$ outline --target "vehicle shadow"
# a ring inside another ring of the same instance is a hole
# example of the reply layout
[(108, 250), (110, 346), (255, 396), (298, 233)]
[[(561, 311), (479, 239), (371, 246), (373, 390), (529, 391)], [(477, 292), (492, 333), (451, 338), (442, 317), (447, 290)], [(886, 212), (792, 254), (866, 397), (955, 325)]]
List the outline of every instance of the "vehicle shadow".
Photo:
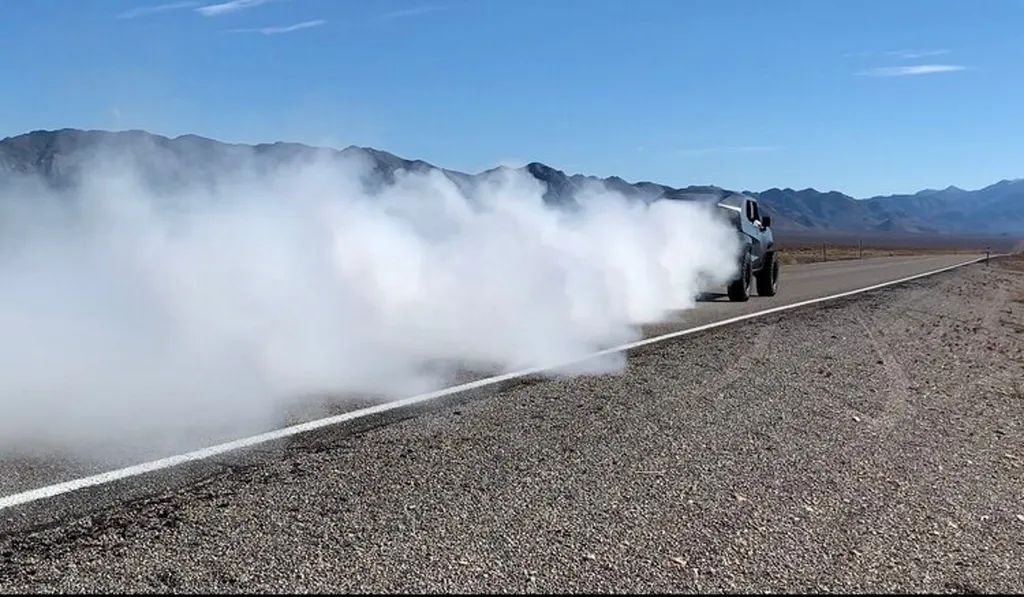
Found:
[(703, 292), (697, 295), (696, 302), (709, 302), (728, 301), (728, 295), (723, 292)]

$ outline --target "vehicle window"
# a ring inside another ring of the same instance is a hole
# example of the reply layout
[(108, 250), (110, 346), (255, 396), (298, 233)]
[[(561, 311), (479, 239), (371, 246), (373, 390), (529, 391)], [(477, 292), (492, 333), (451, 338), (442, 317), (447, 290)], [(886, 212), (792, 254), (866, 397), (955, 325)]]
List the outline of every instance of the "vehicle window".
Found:
[(756, 202), (752, 201), (747, 201), (747, 218), (752, 222), (760, 220), (759, 210)]

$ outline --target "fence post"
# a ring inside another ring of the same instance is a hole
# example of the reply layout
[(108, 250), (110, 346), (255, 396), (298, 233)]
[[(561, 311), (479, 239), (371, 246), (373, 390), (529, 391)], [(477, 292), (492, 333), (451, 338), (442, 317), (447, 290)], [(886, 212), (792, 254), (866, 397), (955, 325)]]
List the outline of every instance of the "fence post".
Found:
[(986, 247), (986, 253), (985, 262), (987, 266), (989, 265), (990, 251), (990, 247)]
[(863, 259), (863, 240), (859, 240), (858, 245), (858, 259)]
[(826, 243), (822, 242), (822, 258), (823, 262), (827, 262), (827, 254)]

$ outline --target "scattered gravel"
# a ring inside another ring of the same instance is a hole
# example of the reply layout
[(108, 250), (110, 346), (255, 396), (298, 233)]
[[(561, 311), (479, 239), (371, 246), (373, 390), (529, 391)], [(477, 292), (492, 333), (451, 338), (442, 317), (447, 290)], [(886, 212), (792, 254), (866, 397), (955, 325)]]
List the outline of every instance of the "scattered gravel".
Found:
[(1024, 592), (1024, 446), (1024, 301), (1024, 272), (978, 265), (909, 284), (637, 349), (625, 374), (523, 383), (503, 392), (353, 435), (319, 432), (205, 481), (42, 529), (0, 536), (0, 590), (7, 592), (303, 591), (388, 592), (633, 592), (809, 591)]

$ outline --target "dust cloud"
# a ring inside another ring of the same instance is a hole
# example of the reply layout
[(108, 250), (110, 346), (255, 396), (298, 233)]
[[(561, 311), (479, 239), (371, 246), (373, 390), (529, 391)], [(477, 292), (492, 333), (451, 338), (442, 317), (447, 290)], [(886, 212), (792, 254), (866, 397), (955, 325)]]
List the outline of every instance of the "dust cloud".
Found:
[[(73, 186), (55, 191), (36, 181), (11, 183), (0, 194), (0, 449), (30, 446), (83, 450), (112, 445), (138, 450), (174, 450), (271, 426), (296, 400), (313, 395), (400, 397), (444, 386), (456, 368), (502, 371), (555, 363), (639, 338), (637, 324), (662, 320), (675, 310), (690, 308), (704, 286), (724, 282), (734, 273), (736, 234), (701, 204), (680, 201), (636, 202), (598, 186), (580, 191), (575, 206), (563, 209), (544, 204), (544, 185), (521, 171), (498, 169), (468, 184), (457, 184), (440, 172), (400, 173), (389, 184), (365, 184), (374, 172), (366, 159), (326, 152), (268, 167), (253, 157), (211, 174), (163, 165), (163, 179), (152, 176), (152, 165), (170, 157), (106, 151), (83, 160)], [(620, 358), (590, 361), (576, 372), (621, 368)]]

